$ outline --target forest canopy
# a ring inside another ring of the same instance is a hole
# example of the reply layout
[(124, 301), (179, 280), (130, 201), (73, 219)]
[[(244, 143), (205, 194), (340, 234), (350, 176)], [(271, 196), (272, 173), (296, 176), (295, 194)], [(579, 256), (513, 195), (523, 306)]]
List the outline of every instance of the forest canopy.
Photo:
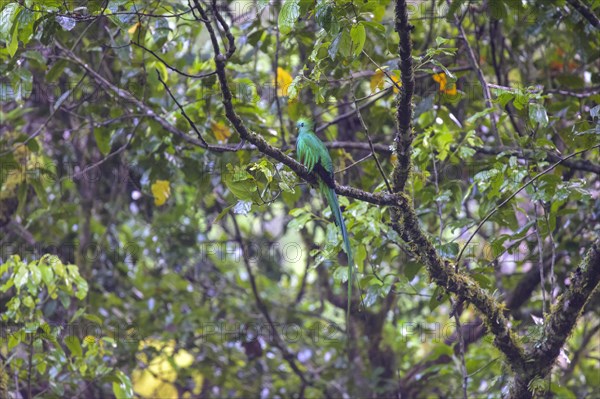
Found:
[(599, 0), (422, 0), (289, 0), (91, 1), (21, 0), (0, 2), (0, 398), (66, 397), (167, 398), (396, 398), (543, 397), (572, 398), (600, 396), (600, 40)]

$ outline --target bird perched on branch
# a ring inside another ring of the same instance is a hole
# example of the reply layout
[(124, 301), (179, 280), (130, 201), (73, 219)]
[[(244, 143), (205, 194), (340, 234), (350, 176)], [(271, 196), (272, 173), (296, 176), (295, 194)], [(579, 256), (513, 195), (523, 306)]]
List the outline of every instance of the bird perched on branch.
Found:
[(307, 168), (309, 172), (316, 171), (320, 169), (321, 173), (317, 174), (319, 190), (325, 197), (334, 217), (334, 221), (339, 228), (341, 232), (343, 240), (343, 246), (348, 258), (348, 291), (347, 324), (349, 322), (353, 276), (354, 263), (347, 230), (345, 224), (336, 194), (333, 188), (323, 179), (322, 175), (330, 177), (330, 184), (333, 184), (334, 176), (333, 162), (327, 149), (324, 144), (316, 135), (313, 130), (313, 123), (310, 119), (301, 118), (297, 122), (298, 133), (296, 147), (297, 156), (299, 161)]

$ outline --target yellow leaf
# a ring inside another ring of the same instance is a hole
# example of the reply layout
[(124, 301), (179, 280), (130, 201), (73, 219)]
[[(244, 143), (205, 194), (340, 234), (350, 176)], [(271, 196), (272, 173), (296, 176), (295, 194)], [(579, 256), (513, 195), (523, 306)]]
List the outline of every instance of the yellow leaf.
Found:
[(219, 122), (212, 122), (211, 126), (213, 133), (215, 137), (218, 141), (223, 142), (227, 140), (231, 135), (231, 132), (228, 126), (223, 123)]
[(448, 83), (447, 77), (445, 73), (443, 71), (442, 73), (434, 74), (432, 77), (434, 81), (440, 84), (439, 91), (446, 94), (452, 95), (456, 95), (457, 91), (456, 86), (454, 82)]
[(399, 87), (403, 86), (397, 74), (392, 74), (391, 76), (392, 80), (394, 83), (393, 91), (394, 93), (398, 93), (399, 91)]
[(380, 89), (380, 91), (383, 87), (384, 79), (384, 73), (382, 69), (378, 68), (375, 73), (371, 78), (370, 83), (371, 93), (375, 93), (376, 89)]
[(128, 33), (132, 36), (141, 25), (138, 21), (137, 23), (132, 26), (128, 29)]
[(375, 73), (371, 78), (370, 83), (371, 93), (375, 93), (376, 89), (382, 90), (384, 86), (384, 82), (386, 78), (391, 78), (394, 87), (393, 89), (394, 93), (398, 93), (399, 91), (398, 87), (401, 86), (401, 82), (397, 74), (395, 73), (390, 74), (389, 72), (386, 76), (384, 70), (386, 67), (382, 68), (378, 68)]
[(154, 197), (154, 202), (156, 206), (160, 206), (164, 204), (169, 197), (171, 192), (170, 185), (169, 181), (162, 180), (158, 180), (151, 186), (151, 190)]
[(277, 94), (279, 97), (288, 95), (288, 89), (291, 84), (293, 80), (290, 74), (282, 68), (278, 66), (277, 71)]
[[(193, 363), (193, 356), (188, 352), (183, 349), (174, 352), (175, 342), (171, 340), (164, 342), (151, 339), (140, 341), (137, 358), (138, 362), (144, 364), (143, 368), (137, 368), (132, 371), (132, 383), (135, 393), (143, 398), (175, 398), (178, 394), (174, 382), (177, 381), (179, 370), (191, 367)], [(193, 395), (198, 395), (202, 392), (203, 379), (203, 375), (196, 371), (190, 372), (194, 383)], [(158, 354), (149, 361), (142, 349), (152, 347), (158, 351)]]
[(88, 344), (92, 344), (96, 342), (96, 337), (95, 337), (91, 335), (88, 335), (84, 338), (84, 342)]

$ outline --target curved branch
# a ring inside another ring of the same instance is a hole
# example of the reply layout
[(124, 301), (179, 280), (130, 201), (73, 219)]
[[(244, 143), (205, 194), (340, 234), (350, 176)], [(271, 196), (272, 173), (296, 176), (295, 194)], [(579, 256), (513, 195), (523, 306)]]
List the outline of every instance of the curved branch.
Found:
[(393, 225), (399, 234), (406, 236), (411, 245), (419, 249), (417, 252), (420, 259), (425, 265), (431, 279), (438, 285), (445, 288), (449, 292), (455, 294), (460, 302), (465, 301), (474, 305), (483, 315), (487, 328), (494, 336), (494, 345), (508, 358), (508, 363), (516, 374), (521, 374), (525, 366), (523, 350), (517, 338), (511, 330), (507, 319), (504, 313), (504, 307), (497, 302), (490, 294), (480, 288), (478, 284), (470, 277), (456, 271), (450, 264), (439, 257), (435, 248), (420, 227), (418, 218), (411, 205), (401, 209), (404, 225), (402, 230), (398, 231), (398, 224)]
[(539, 378), (545, 378), (550, 372), (556, 359), (575, 326), (582, 310), (600, 281), (600, 239), (599, 237), (589, 250), (579, 266), (571, 276), (571, 285), (567, 290), (558, 300), (547, 320), (544, 330), (543, 338), (530, 349), (526, 355), (528, 367), (521, 373), (516, 373), (508, 398), (522, 398), (527, 399), (533, 397), (528, 388), (532, 380)]
[(275, 147), (271, 146), (262, 136), (249, 130), (234, 109), (232, 101), (233, 96), (229, 86), (225, 70), (227, 58), (221, 53), (216, 35), (206, 13), (197, 0), (193, 0), (200, 14), (209, 34), (215, 55), (214, 59), (216, 66), (217, 76), (219, 81), (226, 118), (229, 120), (242, 139), (252, 144), (262, 153), (281, 162), (292, 170), (299, 176), (311, 184), (316, 184), (317, 172), (323, 180), (339, 194), (379, 205), (399, 206), (408, 204), (408, 200), (405, 196), (399, 195), (366, 192), (352, 187), (342, 186), (332, 180), (331, 176), (321, 171), (309, 172), (304, 166)]

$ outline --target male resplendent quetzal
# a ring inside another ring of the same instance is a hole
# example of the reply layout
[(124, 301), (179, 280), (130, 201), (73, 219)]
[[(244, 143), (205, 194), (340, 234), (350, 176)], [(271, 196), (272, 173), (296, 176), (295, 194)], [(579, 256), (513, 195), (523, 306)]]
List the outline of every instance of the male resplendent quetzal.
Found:
[[(313, 123), (310, 119), (300, 118), (297, 123), (298, 133), (296, 147), (298, 160), (307, 168), (309, 172), (320, 168), (330, 177), (333, 182), (334, 172), (333, 163), (328, 151), (324, 144), (316, 135), (313, 131)], [(354, 264), (352, 252), (350, 245), (348, 234), (335, 191), (319, 176), (318, 181), (319, 189), (325, 197), (334, 217), (335, 222), (341, 232), (343, 240), (344, 248), (348, 258), (348, 294), (347, 323), (349, 323), (352, 285), (353, 285), (353, 274)]]

